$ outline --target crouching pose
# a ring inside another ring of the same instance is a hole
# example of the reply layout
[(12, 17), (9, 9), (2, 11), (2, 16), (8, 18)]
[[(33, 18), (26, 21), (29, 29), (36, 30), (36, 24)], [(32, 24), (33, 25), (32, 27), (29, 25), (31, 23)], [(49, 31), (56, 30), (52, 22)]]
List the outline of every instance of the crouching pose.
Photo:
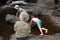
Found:
[(29, 23), (25, 22), (24, 16), (23, 19), (19, 21), (16, 21), (16, 23), (14, 25), (15, 36), (17, 39), (18, 40), (27, 40), (28, 39), (31, 28)]
[(41, 27), (41, 23), (42, 21), (38, 18), (37, 18), (33, 15), (31, 16), (31, 20), (30, 25), (33, 21), (34, 22), (38, 25), (37, 26), (39, 29), (41, 33), (40, 35), (44, 35), (42, 30), (45, 30), (45, 33), (49, 32), (48, 31), (48, 29)]

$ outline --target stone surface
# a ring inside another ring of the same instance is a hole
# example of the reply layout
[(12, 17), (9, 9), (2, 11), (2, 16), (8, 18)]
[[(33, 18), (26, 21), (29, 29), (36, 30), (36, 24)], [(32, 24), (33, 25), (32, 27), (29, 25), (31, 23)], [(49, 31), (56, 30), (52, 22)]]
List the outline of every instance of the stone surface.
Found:
[[(41, 36), (38, 36), (38, 37), (36, 36), (31, 38), (31, 39), (28, 40), (60, 40), (60, 34), (59, 35), (56, 35), (55, 33), (59, 32), (60, 33), (60, 16), (59, 16), (60, 14), (59, 14), (60, 12), (57, 11), (57, 12), (55, 11), (56, 13), (54, 13), (54, 10), (56, 10), (56, 9), (60, 9), (60, 5), (59, 4), (56, 5), (56, 4), (53, 4), (54, 3), (54, 0), (51, 0), (51, 2), (49, 2), (47, 0), (45, 1), (45, 0), (39, 0), (37, 1), (38, 3), (33, 3), (34, 4), (30, 3), (28, 4), (29, 5), (23, 6), (28, 12), (33, 12), (30, 14), (34, 13), (37, 14), (37, 16), (39, 16), (39, 18), (41, 18), (42, 21), (44, 21), (42, 22), (42, 26), (44, 26), (45, 27), (48, 28), (49, 31), (48, 31), (48, 34), (44, 36), (42, 39)], [(12, 6), (11, 7), (9, 7), (5, 5), (5, 6), (0, 7), (0, 35), (2, 35), (2, 37), (0, 37), (1, 38), (1, 40), (5, 39), (5, 40), (16, 40), (16, 38), (14, 37), (14, 35), (12, 35), (14, 33), (14, 30), (13, 30), (13, 24), (10, 24), (10, 23), (6, 22), (5, 17), (6, 17), (6, 14), (12, 14), (15, 15), (16, 13), (18, 11), (12, 8)], [(38, 35), (39, 34), (39, 31), (37, 29), (34, 29), (32, 30), (32, 34), (36, 35), (37, 34)], [(48, 34), (55, 34), (55, 35), (53, 35), (51, 36), (51, 35), (48, 35)], [(34, 26), (35, 28), (38, 28)], [(29, 4), (30, 4), (30, 5)], [(58, 26), (57, 25), (58, 25)], [(10, 39), (9, 39), (10, 38)]]

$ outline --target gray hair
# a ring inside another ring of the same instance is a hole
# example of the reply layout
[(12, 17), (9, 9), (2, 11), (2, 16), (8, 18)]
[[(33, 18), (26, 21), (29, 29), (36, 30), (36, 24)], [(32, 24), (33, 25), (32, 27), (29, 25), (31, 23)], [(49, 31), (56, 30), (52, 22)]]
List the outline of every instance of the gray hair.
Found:
[(26, 13), (22, 15), (18, 18), (21, 20), (28, 21), (29, 19), (29, 14), (26, 14)]

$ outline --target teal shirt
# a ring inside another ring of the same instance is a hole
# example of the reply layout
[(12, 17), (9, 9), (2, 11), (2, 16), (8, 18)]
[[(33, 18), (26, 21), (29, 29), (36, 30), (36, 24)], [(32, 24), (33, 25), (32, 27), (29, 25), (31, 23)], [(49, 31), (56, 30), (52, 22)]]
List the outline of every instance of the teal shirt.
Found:
[(39, 19), (37, 20), (36, 21), (37, 24), (41, 24), (43, 22)]
[(36, 22), (37, 24), (41, 24), (42, 22), (40, 19), (36, 18), (32, 18), (32, 21)]

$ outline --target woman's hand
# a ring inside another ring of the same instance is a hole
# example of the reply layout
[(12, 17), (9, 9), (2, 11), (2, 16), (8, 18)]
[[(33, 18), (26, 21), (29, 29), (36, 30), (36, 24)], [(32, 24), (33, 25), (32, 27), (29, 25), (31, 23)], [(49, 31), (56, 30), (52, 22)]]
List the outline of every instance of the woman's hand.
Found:
[(14, 17), (19, 18), (17, 16)]

